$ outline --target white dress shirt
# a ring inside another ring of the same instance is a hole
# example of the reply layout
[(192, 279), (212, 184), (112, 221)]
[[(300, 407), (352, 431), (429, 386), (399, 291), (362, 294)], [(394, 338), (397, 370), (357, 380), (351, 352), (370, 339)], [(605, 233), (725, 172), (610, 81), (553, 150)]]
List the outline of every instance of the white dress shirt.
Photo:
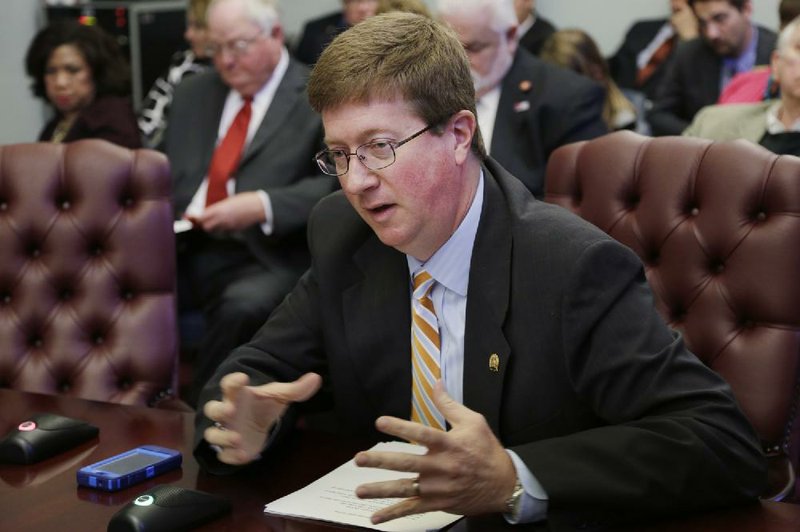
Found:
[[(406, 255), (409, 269), (409, 297), (413, 297), (411, 281), (415, 272), (423, 267), (436, 281), (431, 296), (439, 324), (441, 345), (439, 362), (442, 380), (449, 395), (456, 401), (463, 404), (464, 337), (465, 331), (467, 297), (471, 257), (482, 210), (483, 202), (484, 176), (482, 171), (475, 196), (464, 219), (448, 241), (424, 264), (411, 256)], [(546, 517), (548, 497), (544, 489), (517, 454), (510, 450), (506, 450), (513, 462), (519, 478), (525, 490), (519, 518), (515, 523), (532, 522)]]
[[(289, 66), (289, 55), (285, 46), (281, 52), (281, 56), (271, 76), (261, 89), (253, 97), (251, 105), (252, 112), (247, 133), (244, 150), (246, 150), (259, 128), (279, 86)], [(226, 98), (218, 128), (216, 146), (221, 142), (244, 103), (243, 96), (234, 90), (230, 90)], [(192, 216), (199, 216), (205, 208), (208, 183), (208, 178), (206, 175), (192, 199), (186, 210), (186, 214)], [(268, 235), (272, 233), (273, 227), (273, 213), (269, 196), (266, 191), (257, 190), (265, 212), (265, 221), (261, 226), (263, 232)], [(234, 179), (228, 179), (225, 186), (229, 197), (235, 194), (236, 184)]]

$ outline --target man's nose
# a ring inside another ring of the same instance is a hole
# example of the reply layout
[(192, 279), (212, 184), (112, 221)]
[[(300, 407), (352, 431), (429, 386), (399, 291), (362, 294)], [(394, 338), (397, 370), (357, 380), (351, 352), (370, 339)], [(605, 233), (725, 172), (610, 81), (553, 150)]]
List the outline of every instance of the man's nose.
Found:
[(343, 190), (349, 194), (360, 194), (367, 190), (374, 187), (379, 183), (379, 179), (377, 175), (358, 160), (358, 156), (352, 155), (350, 161), (347, 173), (339, 176), (340, 184)]

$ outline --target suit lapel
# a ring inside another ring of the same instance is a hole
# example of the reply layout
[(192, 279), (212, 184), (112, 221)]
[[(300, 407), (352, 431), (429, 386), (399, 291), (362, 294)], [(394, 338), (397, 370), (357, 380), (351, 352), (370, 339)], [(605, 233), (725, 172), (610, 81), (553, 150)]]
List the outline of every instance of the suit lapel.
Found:
[[(509, 73), (503, 79), (496, 117), (492, 136), (491, 151), (493, 157), (500, 160), (511, 160), (516, 159), (517, 139), (527, 139), (527, 136), (522, 136), (522, 130), (525, 126), (526, 111), (532, 107), (531, 94), (533, 87), (531, 76), (526, 76), (520, 64), (520, 54), (517, 53)], [(527, 83), (525, 92), (520, 87), (522, 83)]]
[(354, 256), (356, 267), (364, 275), (343, 292), (343, 312), (347, 344), (358, 383), (365, 388), (366, 396), (378, 399), (373, 405), (375, 417), (386, 414), (409, 419), (411, 400), (410, 291), (407, 261), (402, 253), (381, 243), (376, 236), (371, 236)]
[(507, 207), (497, 183), (485, 167), (484, 182), (484, 202), (470, 269), (464, 345), (464, 405), (483, 414), (495, 434), (499, 435), (500, 415), (504, 377), (511, 354), (510, 347), (504, 335), (503, 328), (509, 303), (511, 246), (511, 223)]
[(303, 96), (303, 90), (306, 82), (302, 69), (291, 61), (287, 70), (277, 89), (264, 117), (250, 144), (247, 146), (240, 162), (240, 166), (246, 164), (248, 160), (261, 151), (264, 145), (280, 132), (282, 126), (288, 118), (298, 99)]
[(229, 90), (220, 77), (216, 74), (211, 90), (211, 94), (209, 100), (208, 112), (200, 114), (201, 118), (204, 117), (205, 122), (204, 127), (200, 127), (201, 140), (200, 145), (203, 149), (199, 155), (204, 158), (201, 167), (204, 171), (201, 173), (192, 174), (191, 178), (195, 181), (192, 185), (192, 190), (196, 190), (202, 181), (210, 165), (213, 154), (216, 148), (217, 137), (221, 118)]

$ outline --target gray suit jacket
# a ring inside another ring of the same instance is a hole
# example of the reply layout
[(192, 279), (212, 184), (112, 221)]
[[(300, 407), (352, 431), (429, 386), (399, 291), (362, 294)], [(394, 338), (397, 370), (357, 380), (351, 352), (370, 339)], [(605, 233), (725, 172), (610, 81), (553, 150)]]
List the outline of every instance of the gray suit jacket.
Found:
[[(257, 260), (270, 267), (283, 267), (295, 270), (307, 267), (305, 229), (310, 211), (319, 199), (333, 190), (336, 180), (321, 174), (312, 158), (322, 146), (322, 128), (320, 116), (308, 105), (305, 89), (308, 71), (305, 67), (291, 59), (288, 69), (258, 130), (243, 155), (236, 173), (236, 192), (264, 190), (269, 194), (274, 214), (274, 233), (269, 236), (264, 235), (259, 226), (252, 226), (240, 234)], [(190, 77), (178, 86), (171, 109), (165, 147), (171, 165), (174, 184), (174, 207), (176, 219), (181, 217), (207, 172), (214, 149), (220, 118), (229, 89), (215, 70)]]
[[(491, 161), (486, 164), (484, 203), (472, 257), (466, 315), (463, 390), (464, 405), (482, 414), (503, 445), (516, 451), (548, 492), (550, 511), (605, 512), (615, 515), (669, 513), (752, 500), (766, 484), (766, 469), (756, 436), (735, 403), (727, 384), (686, 350), (680, 336), (670, 331), (655, 310), (641, 264), (632, 251), (564, 209), (536, 201), (516, 178)], [(374, 420), (382, 414), (409, 419), (411, 406), (410, 283), (405, 255), (382, 244), (339, 192), (323, 200), (313, 212), (308, 231), (313, 265), (250, 343), (231, 353), (201, 395), (200, 404), (219, 395), (218, 382), (227, 372), (245, 371), (254, 383), (294, 380), (306, 371), (321, 372), (330, 388), (340, 429), (347, 434), (386, 439), (375, 432)], [(201, 438), (210, 421), (198, 414), (196, 455), (204, 466), (219, 471), (220, 465)], [(490, 370), (489, 358), (499, 356), (499, 371)]]

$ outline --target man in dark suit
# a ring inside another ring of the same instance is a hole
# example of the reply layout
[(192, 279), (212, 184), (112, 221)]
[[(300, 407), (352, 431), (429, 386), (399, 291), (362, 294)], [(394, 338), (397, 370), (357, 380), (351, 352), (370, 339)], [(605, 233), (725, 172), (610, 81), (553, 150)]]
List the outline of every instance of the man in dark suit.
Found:
[(234, 351), (202, 393), (195, 456), (211, 472), (225, 472), (257, 459), (291, 429), (293, 416), (326, 380), (341, 432), (377, 439), (402, 438), (427, 446), (428, 454), (358, 452), (355, 464), (411, 473), (395, 480), (357, 487), (358, 498), (403, 498), (371, 516), (375, 523), (432, 509), (469, 514), (502, 513), (512, 522), (535, 521), (574, 511), (573, 518), (669, 514), (754, 500), (766, 482), (766, 469), (756, 436), (735, 403), (727, 384), (691, 354), (657, 314), (638, 257), (630, 250), (564, 209), (538, 202), (521, 183), (485, 154), (475, 118), (474, 88), (464, 48), (451, 30), (426, 18), (401, 12), (372, 17), (340, 35), (322, 54), (309, 80), (309, 101), (322, 114), (327, 149), (316, 156), (322, 170), (338, 176), (343, 190), (320, 201), (308, 223), (313, 265), (252, 341)]
[(775, 33), (752, 23), (752, 0), (688, 0), (698, 20), (701, 37), (682, 44), (678, 49), (658, 91), (651, 110), (647, 116), (654, 135), (678, 135), (687, 127), (695, 115), (702, 107), (716, 103), (721, 91), (736, 73), (751, 70), (754, 66), (768, 64), (777, 39)]
[(543, 195), (546, 164), (551, 152), (559, 146), (572, 142), (591, 139), (608, 132), (602, 116), (605, 95), (602, 87), (584, 76), (540, 60), (518, 46), (516, 35), (517, 23), (511, 0), (474, 0), (467, 2), (456, 0), (438, 0), (439, 17), (451, 26), (459, 36), (469, 58), (476, 91), (478, 119), (486, 146), (492, 157), (523, 182), (537, 198)]
[[(333, 180), (320, 174), (312, 158), (321, 145), (322, 131), (319, 116), (309, 107), (304, 89), (308, 70), (290, 59), (283, 45), (283, 35), (272, 0), (214, 0), (209, 9), (208, 24), (216, 71), (191, 77), (177, 89), (166, 135), (166, 149), (174, 179), (174, 204), (176, 219), (187, 218), (194, 223), (194, 231), (179, 235), (179, 296), (182, 307), (199, 306), (204, 312), (207, 330), (195, 362), (190, 402), (230, 349), (250, 338), (309, 265), (304, 233), (311, 207), (334, 187)], [(248, 100), (251, 114), (237, 165), (222, 177), (223, 197), (210, 202), (213, 170), (230, 131), (234, 131), (243, 103)], [(247, 15), (251, 11), (263, 16), (255, 21)]]
[(608, 61), (612, 77), (621, 88), (642, 92), (646, 100), (652, 102), (669, 64), (675, 53), (678, 44), (698, 37), (699, 32), (696, 18), (687, 0), (669, 0), (671, 15), (668, 19), (645, 20), (634, 23), (626, 34), (622, 44), (616, 52)]
[(535, 9), (535, 0), (514, 0), (514, 6), (518, 22), (518, 28), (517, 33), (520, 46), (533, 54), (538, 56), (542, 46), (549, 36), (553, 34), (556, 30), (555, 26), (548, 20), (540, 16)]
[(306, 23), (299, 41), (294, 52), (295, 57), (300, 61), (308, 65), (313, 65), (321, 53), (334, 37), (351, 26), (358, 23), (375, 14), (378, 6), (378, 0), (342, 0), (343, 7), (342, 11), (329, 14), (312, 20)]

